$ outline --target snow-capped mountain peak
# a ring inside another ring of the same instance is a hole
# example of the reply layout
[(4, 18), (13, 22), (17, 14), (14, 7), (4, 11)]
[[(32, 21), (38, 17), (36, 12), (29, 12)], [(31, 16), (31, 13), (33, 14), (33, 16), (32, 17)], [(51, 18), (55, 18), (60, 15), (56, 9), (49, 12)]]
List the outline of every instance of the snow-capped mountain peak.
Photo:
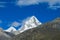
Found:
[(18, 31), (13, 27), (8, 28), (7, 30), (3, 30), (9, 32)]
[(31, 16), (33, 17), (30, 17), (25, 20), (24, 20), (23, 24), (19, 30), (21, 32), (22, 32), (29, 29), (37, 27), (39, 25), (41, 25), (41, 21), (40, 23), (39, 21), (35, 16)]
[(11, 32), (17, 31), (15, 27), (17, 27), (21, 25), (19, 22), (15, 21), (11, 23), (9, 28), (6, 30), (4, 31)]
[(23, 20), (22, 25), (17, 31), (16, 28), (13, 28), (19, 26), (20, 24), (21, 23), (14, 22), (13, 25), (9, 26), (11, 27), (4, 31), (15, 33), (14, 34), (16, 35), (25, 31), (36, 27), (39, 25), (43, 24), (40, 22), (39, 21), (35, 16), (31, 16), (31, 17), (26, 18), (28, 19)]

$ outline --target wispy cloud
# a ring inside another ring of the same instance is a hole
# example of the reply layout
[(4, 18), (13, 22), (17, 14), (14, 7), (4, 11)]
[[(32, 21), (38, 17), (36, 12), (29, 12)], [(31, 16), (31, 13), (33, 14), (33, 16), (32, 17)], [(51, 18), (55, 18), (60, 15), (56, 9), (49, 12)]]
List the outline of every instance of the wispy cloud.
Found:
[(8, 3), (6, 2), (0, 2), (1, 3)]
[(7, 6), (4, 5), (8, 2), (0, 2), (0, 8), (3, 8)]
[(11, 22), (13, 23), (9, 26), (16, 27), (17, 27), (21, 25), (21, 23), (14, 21), (16, 22)]
[[(6, 7), (11, 4), (14, 4), (16, 2), (0, 2), (0, 8), (2, 8)], [(8, 5), (7, 6), (7, 4), (8, 4)]]
[(0, 8), (3, 8), (7, 6), (1, 5), (0, 4)]
[(34, 4), (32, 5), (37, 4), (39, 3), (39, 0), (19, 0), (17, 3), (17, 5), (24, 6), (31, 5)]
[(60, 5), (59, 6), (59, 7), (55, 7), (58, 5), (54, 6), (56, 3), (60, 4), (60, 2), (60, 0), (18, 0), (17, 3), (17, 5), (21, 6), (25, 6), (38, 4), (42, 2), (48, 2), (49, 6), (52, 7), (60, 8)]

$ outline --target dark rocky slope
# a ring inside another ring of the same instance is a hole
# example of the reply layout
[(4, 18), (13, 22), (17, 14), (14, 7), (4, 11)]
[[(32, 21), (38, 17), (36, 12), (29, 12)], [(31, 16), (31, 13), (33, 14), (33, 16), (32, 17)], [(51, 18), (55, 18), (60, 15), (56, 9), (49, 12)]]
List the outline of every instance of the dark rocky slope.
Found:
[(1, 27), (0, 30), (0, 40), (9, 40), (14, 36), (16, 36), (14, 34), (7, 32), (5, 32)]
[(26, 31), (18, 35), (11, 39), (12, 40), (60, 40), (60, 18), (58, 18), (52, 21), (41, 25), (37, 27)]

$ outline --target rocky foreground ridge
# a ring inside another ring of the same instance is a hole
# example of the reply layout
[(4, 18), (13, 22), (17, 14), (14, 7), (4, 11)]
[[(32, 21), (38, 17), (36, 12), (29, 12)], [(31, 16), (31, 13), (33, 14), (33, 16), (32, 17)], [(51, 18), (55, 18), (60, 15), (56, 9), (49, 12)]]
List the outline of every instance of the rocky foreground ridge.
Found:
[(38, 26), (38, 27), (30, 29), (18, 35), (17, 35), (10, 40), (60, 40), (60, 18), (56, 18), (55, 20), (48, 22), (44, 24)]

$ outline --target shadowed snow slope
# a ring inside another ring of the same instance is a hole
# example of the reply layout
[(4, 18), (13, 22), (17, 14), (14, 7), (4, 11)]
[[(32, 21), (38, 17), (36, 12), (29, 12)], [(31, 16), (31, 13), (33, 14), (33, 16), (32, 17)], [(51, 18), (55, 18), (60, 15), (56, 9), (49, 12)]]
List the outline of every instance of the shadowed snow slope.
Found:
[(7, 30), (3, 30), (9, 32), (18, 31), (13, 27), (8, 28)]

